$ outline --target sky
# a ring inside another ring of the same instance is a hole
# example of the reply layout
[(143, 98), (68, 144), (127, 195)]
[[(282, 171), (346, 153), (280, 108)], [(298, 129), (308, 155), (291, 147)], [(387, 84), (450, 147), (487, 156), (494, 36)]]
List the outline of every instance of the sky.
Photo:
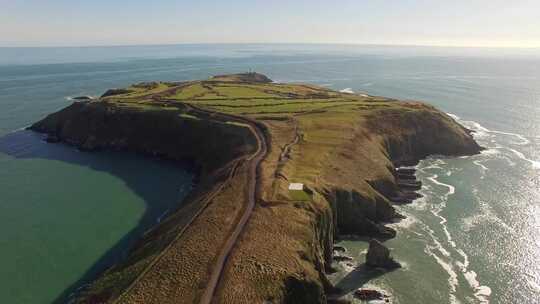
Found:
[(225, 0), (220, 1), (198, 0), (187, 1), (175, 0), (0, 0), (0, 46), (84, 46), (201, 43), (329, 43), (500, 47), (540, 47), (540, 1), (536, 0), (468, 0), (441, 1), (415, 0)]

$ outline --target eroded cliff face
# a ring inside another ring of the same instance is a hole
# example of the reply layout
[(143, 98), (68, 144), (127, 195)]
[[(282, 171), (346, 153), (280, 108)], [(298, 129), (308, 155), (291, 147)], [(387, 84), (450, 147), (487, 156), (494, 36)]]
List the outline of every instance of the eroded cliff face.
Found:
[(248, 129), (215, 118), (194, 116), (176, 108), (158, 108), (126, 106), (103, 102), (76, 102), (60, 111), (52, 114), (32, 125), (30, 129), (47, 134), (59, 140), (76, 146), (84, 150), (97, 150), (102, 149), (125, 150), (158, 156), (173, 160), (193, 162), (200, 170), (202, 174), (207, 174), (222, 167), (233, 159), (252, 151), (256, 148), (256, 142)]
[[(399, 217), (390, 199), (400, 191), (397, 183), (395, 166), (413, 164), (429, 155), (461, 156), (475, 154), (481, 150), (468, 131), (444, 114), (430, 106), (417, 103), (399, 103), (399, 107), (366, 112), (353, 117), (348, 125), (330, 118), (323, 127), (336, 130), (346, 139), (337, 141), (327, 150), (324, 145), (329, 141), (327, 132), (323, 141), (314, 138), (319, 126), (314, 126), (310, 123), (318, 118), (311, 117), (305, 125), (313, 129), (298, 127), (303, 137), (292, 149), (291, 158), (275, 176), (266, 173), (265, 179), (277, 178), (272, 184), (277, 190), (263, 197), (264, 204), (256, 209), (242, 239), (231, 256), (231, 262), (225, 274), (218, 298), (220, 303), (326, 303), (328, 293), (336, 292), (328, 282), (326, 275), (331, 269), (334, 238), (341, 234), (348, 234), (384, 238), (395, 237), (395, 231), (383, 225)], [(279, 202), (286, 199), (286, 185), (299, 179), (306, 182), (315, 192), (311, 202)], [(309, 155), (309, 165), (317, 168), (315, 175), (299, 174), (299, 169), (306, 161), (307, 149), (316, 149), (316, 155)], [(292, 128), (280, 127), (277, 122), (271, 122), (270, 134), (280, 133), (291, 141)], [(267, 166), (274, 168), (279, 148), (267, 157)], [(286, 141), (275, 139), (275, 145), (284, 145)]]
[(372, 115), (366, 127), (372, 132), (381, 136), (389, 158), (397, 165), (414, 165), (420, 160), (430, 155), (457, 156), (478, 154), (482, 149), (475, 141), (471, 135), (471, 131), (458, 124), (451, 117), (429, 105), (418, 103), (408, 103), (409, 111), (383, 110), (379, 115), (385, 119), (378, 119), (376, 115)]
[[(175, 211), (153, 228), (145, 233), (130, 251), (129, 255), (119, 265), (113, 265), (91, 284), (80, 290), (73, 303), (109, 303), (119, 298), (131, 286), (133, 291), (118, 303), (164, 303), (158, 295), (182, 292), (184, 301), (192, 302), (200, 296), (201, 291), (197, 286), (204, 286), (208, 269), (211, 265), (221, 245), (234, 225), (234, 218), (241, 213), (244, 202), (242, 194), (246, 183), (246, 167), (235, 161), (238, 157), (254, 152), (257, 144), (253, 135), (247, 128), (225, 121), (219, 117), (210, 117), (199, 112), (192, 113), (183, 109), (153, 109), (121, 106), (100, 102), (77, 102), (31, 126), (32, 130), (46, 133), (56, 141), (66, 142), (85, 150), (107, 149), (129, 151), (158, 156), (172, 160), (187, 161), (195, 164), (199, 178), (196, 187)], [(156, 273), (148, 271), (150, 279), (141, 281), (142, 287), (133, 287), (134, 281), (154, 263), (159, 256), (161, 263), (155, 263)], [(204, 214), (199, 221), (191, 221), (204, 207)], [(168, 255), (163, 255), (167, 247), (171, 248)], [(179, 234), (186, 235), (180, 240), (176, 240)], [(204, 206), (211, 199), (211, 206)], [(231, 197), (237, 198), (231, 203)]]
[[(299, 121), (299, 129), (302, 134), (298, 144), (292, 146), (291, 159), (284, 164), (278, 161), (282, 147), (292, 140), (293, 128), (280, 129), (272, 127), (273, 122), (260, 119), (271, 144), (271, 151), (262, 167), (262, 199), (257, 205), (239, 242), (230, 256), (216, 298), (221, 303), (327, 303), (327, 293), (334, 290), (325, 276), (331, 268), (334, 238), (339, 234), (352, 234), (392, 238), (396, 233), (383, 225), (399, 216), (389, 199), (399, 192), (395, 175), (395, 166), (415, 163), (426, 156), (435, 154), (452, 156), (476, 154), (481, 149), (466, 130), (445, 114), (429, 106), (417, 103), (400, 103), (395, 107), (384, 107), (349, 113), (346, 120), (328, 118), (325, 112), (304, 116), (305, 121)], [(108, 149), (127, 150), (179, 160), (192, 160), (200, 169), (205, 188), (193, 194), (191, 199), (205, 195), (212, 184), (224, 180), (230, 170), (229, 163), (240, 156), (254, 151), (256, 142), (248, 129), (219, 119), (210, 115), (191, 115), (188, 109), (177, 108), (172, 109), (125, 106), (103, 102), (80, 102), (72, 105), (33, 125), (32, 129), (87, 150)], [(189, 204), (146, 235), (132, 252), (126, 263), (110, 270), (96, 285), (105, 285), (100, 294), (84, 299), (83, 304), (95, 299), (105, 302), (116, 297), (157, 254), (171, 242), (189, 216), (195, 212), (195, 206)], [(286, 186), (300, 177), (315, 191), (310, 201), (287, 201)], [(310, 160), (307, 164), (315, 173), (300, 170), (304, 158)], [(237, 179), (233, 193), (241, 193), (241, 179)], [(335, 133), (315, 134), (318, 128), (327, 128)], [(224, 202), (222, 211), (227, 209), (232, 202), (229, 195)], [(287, 126), (289, 120), (281, 120), (274, 124)], [(325, 120), (319, 127), (312, 122)], [(195, 291), (190, 299), (199, 299)], [(274, 175), (278, 166), (284, 168)]]
[[(334, 173), (326, 180), (330, 182), (325, 185), (329, 207), (336, 209), (334, 221), (336, 227), (335, 231), (341, 234), (354, 234), (364, 236), (383, 238), (396, 236), (394, 231), (383, 224), (401, 218), (392, 205), (390, 198), (395, 197), (400, 190), (396, 176), (396, 167), (414, 165), (431, 154), (452, 157), (478, 154), (482, 149), (473, 138), (470, 131), (461, 126), (450, 117), (431, 106), (419, 103), (403, 104), (411, 110), (384, 109), (367, 115), (356, 130), (354, 140), (346, 143), (336, 151), (334, 158), (343, 165), (340, 170), (350, 172), (340, 172), (341, 178), (353, 176), (355, 170), (361, 170), (360, 165), (368, 169), (362, 174), (357, 175), (357, 184), (336, 177)], [(360, 146), (369, 146), (370, 148), (354, 148)], [(329, 174), (331, 170), (324, 173)], [(354, 153), (364, 154), (363, 156)]]

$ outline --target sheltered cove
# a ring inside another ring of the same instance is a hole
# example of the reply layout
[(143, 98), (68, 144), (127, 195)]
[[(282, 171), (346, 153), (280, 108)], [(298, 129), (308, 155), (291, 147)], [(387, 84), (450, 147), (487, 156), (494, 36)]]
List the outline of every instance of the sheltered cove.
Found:
[[(401, 179), (408, 174), (394, 170), (398, 166), (413, 164), (431, 154), (456, 156), (476, 154), (481, 150), (468, 131), (445, 114), (428, 105), (417, 102), (403, 102), (387, 98), (338, 92), (306, 84), (277, 84), (259, 73), (216, 76), (208, 80), (174, 83), (154, 82), (137, 84), (127, 88), (110, 90), (99, 99), (77, 102), (33, 125), (30, 129), (48, 134), (49, 141), (69, 143), (85, 150), (110, 149), (132, 151), (171, 159), (192, 161), (199, 170), (199, 182), (182, 207), (142, 236), (125, 261), (108, 269), (77, 297), (76, 303), (245, 303), (327, 303), (328, 293), (337, 292), (326, 278), (326, 273), (331, 271), (334, 238), (339, 234), (353, 234), (382, 238), (395, 236), (395, 232), (383, 224), (399, 217), (391, 201), (410, 200), (403, 186), (416, 186)], [(289, 191), (290, 183), (302, 183), (305, 191)]]

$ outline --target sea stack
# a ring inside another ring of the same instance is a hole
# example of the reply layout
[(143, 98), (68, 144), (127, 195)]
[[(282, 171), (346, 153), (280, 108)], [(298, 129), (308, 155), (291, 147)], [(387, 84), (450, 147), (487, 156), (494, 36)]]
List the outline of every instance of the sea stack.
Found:
[(402, 266), (398, 262), (394, 261), (390, 254), (390, 250), (377, 240), (376, 239), (372, 239), (369, 244), (369, 248), (366, 257), (366, 265), (373, 267), (391, 269), (398, 268)]

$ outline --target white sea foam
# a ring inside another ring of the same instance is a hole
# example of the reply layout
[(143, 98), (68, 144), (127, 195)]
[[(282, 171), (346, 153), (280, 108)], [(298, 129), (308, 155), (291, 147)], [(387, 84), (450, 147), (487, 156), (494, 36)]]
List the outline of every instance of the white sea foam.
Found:
[(491, 294), (491, 288), (487, 286), (479, 284), (481, 283), (477, 280), (477, 276), (476, 272), (472, 271), (464, 271), (463, 275), (471, 288), (475, 291), (474, 295), (480, 303), (489, 303), (489, 297)]
[(540, 169), (540, 161), (536, 161), (528, 158), (521, 152), (515, 149), (507, 147), (506, 149), (510, 151), (516, 155), (519, 158), (530, 163), (531, 163), (533, 169)]
[[(465, 279), (469, 285), (474, 291), (474, 297), (481, 303), (489, 303), (489, 295), (491, 294), (491, 290), (488, 286), (484, 286), (480, 284), (474, 271), (468, 269), (470, 263), (468, 255), (460, 248), (458, 248), (447, 227), (447, 219), (440, 214), (445, 209), (449, 196), (455, 194), (455, 187), (449, 184), (444, 183), (439, 180), (436, 174), (427, 178), (427, 179), (437, 185), (447, 187), (447, 192), (440, 197), (441, 203), (434, 207), (431, 211), (433, 215), (440, 219), (440, 224), (443, 230), (449, 244), (461, 257), (463, 261), (456, 261), (455, 263), (463, 274)], [(449, 277), (448, 281), (449, 283), (451, 292), (450, 297), (450, 302), (454, 303), (458, 301), (455, 296), (456, 289), (459, 283), (457, 274), (452, 264), (452, 260), (451, 253), (438, 241), (433, 232), (429, 227), (426, 227), (430, 234), (435, 245), (434, 247), (445, 257), (449, 259), (449, 261), (445, 261), (442, 257), (437, 255), (430, 250), (429, 251), (440, 266), (448, 273)]]
[(497, 146), (495, 147), (491, 147), (488, 149), (482, 151), (481, 154), (482, 155), (490, 156), (493, 155), (499, 154), (502, 152), (499, 149), (503, 148), (501, 146)]
[(489, 303), (489, 296), (491, 295), (492, 291), (490, 287), (489, 286), (481, 285), (476, 288), (477, 292), (476, 291), (475, 296), (479, 299), (481, 299), (482, 303)]
[(440, 219), (439, 223), (441, 226), (446, 237), (448, 243), (454, 248), (456, 247), (456, 243), (454, 242), (446, 224), (448, 220), (440, 214), (444, 209), (448, 200), (448, 196), (455, 194), (455, 187), (451, 185), (443, 183), (437, 180), (437, 175), (427, 178), (436, 184), (446, 186), (448, 190), (441, 198), (442, 202), (431, 211), (433, 215)]
[(474, 164), (480, 167), (483, 171), (487, 171), (489, 170), (487, 166), (483, 165), (482, 161), (480, 160), (476, 160), (472, 162), (474, 163)]
[(468, 267), (470, 263), (468, 257), (468, 255), (461, 249), (457, 248), (456, 251), (463, 259), (463, 262), (456, 262), (456, 263), (462, 270), (466, 270)]
[(353, 94), (355, 92), (351, 89), (353, 88), (347, 88), (340, 90), (340, 92), (345, 93)]
[(429, 245), (425, 251), (426, 255), (427, 253), (430, 257), (431, 255), (441, 267), (449, 275), (448, 282), (450, 290), (449, 299), (451, 303), (458, 303), (458, 302), (455, 296), (455, 293), (457, 289), (458, 283), (458, 278), (457, 274), (452, 265), (452, 264), (445, 261), (440, 257), (432, 252), (429, 248)]
[[(491, 130), (483, 126), (479, 123), (474, 121), (466, 121), (462, 120), (457, 116), (453, 114), (446, 113), (453, 118), (471, 129), (476, 132), (474, 135), (476, 139), (485, 139), (491, 136), (490, 134), (496, 134), (500, 135), (513, 137), (519, 140), (516, 142), (510, 142), (509, 145), (514, 145), (523, 146), (528, 145), (532, 142), (527, 137), (521, 134), (517, 133), (495, 130)], [(506, 146), (502, 146), (498, 144), (498, 140), (495, 138), (489, 141), (498, 145), (482, 152), (482, 154), (486, 155), (494, 152), (494, 150), (506, 149), (511, 152), (520, 159), (530, 163), (533, 169), (540, 169), (540, 161), (531, 159), (526, 157), (523, 152), (511, 147)], [(516, 165), (511, 160), (507, 159), (510, 165)], [(497, 153), (501, 153), (498, 150)]]
[(440, 167), (446, 164), (446, 163), (444, 160), (440, 159), (431, 159), (431, 163), (428, 166), (422, 167), (417, 168), (418, 171), (426, 173), (425, 172), (427, 171), (425, 170), (436, 169), (442, 170), (444, 168)]
[(475, 138), (484, 138), (489, 136), (489, 134), (497, 134), (511, 136), (516, 138), (520, 141), (513, 144), (520, 145), (526, 145), (530, 143), (530, 140), (523, 135), (516, 133), (501, 131), (495, 130), (491, 130), (483, 126), (479, 123), (475, 121), (471, 121), (463, 120), (458, 116), (454, 114), (446, 113), (451, 117), (460, 123), (471, 129), (476, 132), (474, 133)]
[(532, 278), (526, 280), (526, 281), (530, 287), (536, 291), (538, 293), (540, 293), (540, 285), (535, 282), (535, 276), (533, 275), (528, 275)]
[(467, 254), (461, 249), (455, 249), (461, 255), (463, 259), (462, 263), (458, 262), (456, 263), (460, 269), (465, 279), (471, 288), (475, 291), (474, 295), (480, 303), (489, 303), (489, 297), (491, 293), (490, 287), (481, 285), (477, 278), (476, 272), (468, 269), (470, 263)]
[(427, 178), (427, 179), (437, 185), (443, 186), (448, 188), (448, 191), (440, 197), (441, 203), (435, 206), (431, 211), (431, 213), (441, 220), (439, 222), (443, 230), (448, 242), (455, 249), (456, 245), (452, 238), (450, 233), (447, 228), (447, 219), (440, 214), (444, 209), (448, 200), (449, 196), (455, 194), (455, 187), (451, 185), (441, 182), (437, 180), (438, 176), (437, 174)]
[(418, 220), (418, 219), (409, 213), (406, 212), (401, 209), (397, 208), (399, 213), (405, 216), (405, 218), (400, 220), (400, 221), (390, 224), (389, 226), (396, 229), (405, 229), (410, 230)]
[(434, 163), (435, 164), (432, 164), (423, 168), (423, 170), (422, 168), (423, 172), (427, 172), (424, 170), (437, 169), (441, 169), (443, 168), (438, 165)]
[(526, 145), (530, 144), (530, 140), (528, 139), (524, 136), (520, 134), (510, 132), (506, 132), (500, 131), (490, 130), (491, 133), (513, 136), (519, 139), (521, 141), (514, 144), (519, 145)]
[(29, 125), (19, 128), (13, 130), (8, 132), (8, 134), (10, 134), (18, 132), (23, 131), (30, 127), (32, 125)]
[[(487, 286), (482, 285), (479, 281), (475, 272), (469, 268), (470, 262), (467, 254), (454, 240), (448, 228), (448, 220), (441, 214), (447, 205), (450, 196), (455, 194), (456, 190), (453, 185), (441, 181), (440, 176), (450, 176), (459, 170), (449, 167), (443, 159), (430, 159), (419, 164), (418, 171), (424, 174), (424, 183), (422, 188), (419, 192), (425, 196), (404, 207), (405, 211), (411, 207), (419, 211), (428, 210), (438, 221), (441, 230), (444, 234), (444, 241), (435, 233), (434, 229), (416, 217), (414, 222), (420, 229), (411, 229), (425, 232), (425, 235), (415, 233), (428, 239), (424, 252), (434, 259), (437, 264), (448, 274), (449, 298), (449, 303), (459, 303), (456, 293), (460, 282), (469, 285), (473, 291), (469, 298), (474, 297), (478, 303), (489, 303), (489, 297), (492, 290)], [(496, 149), (489, 149), (471, 159), (482, 171), (488, 171), (488, 166), (482, 163), (496, 157), (501, 157), (505, 154), (498, 145)], [(472, 227), (477, 221), (481, 221), (485, 219), (477, 217), (463, 220), (464, 226), (468, 224)], [(486, 216), (484, 211), (480, 213), (491, 220), (492, 213)], [(478, 193), (477, 189), (473, 188), (473, 194)], [(413, 224), (403, 224), (408, 228)], [(487, 133), (486, 136), (494, 136)]]
[(450, 113), (445, 113), (452, 118), (457, 121), (461, 120), (462, 119), (458, 116), (454, 114)]
[[(430, 237), (432, 245), (428, 245), (424, 248), (424, 252), (429, 256), (433, 257), (435, 260), (448, 275), (449, 276), (448, 281), (450, 291), (449, 298), (451, 303), (458, 303), (455, 294), (459, 282), (457, 274), (452, 265), (450, 261), (445, 261), (445, 259), (450, 259), (451, 255), (449, 251), (442, 245), (436, 236), (434, 231), (427, 225), (421, 222), (421, 225), (423, 229)], [(434, 251), (435, 250), (441, 253), (443, 257), (438, 256)]]
[(416, 210), (426, 210), (427, 206), (428, 206), (427, 202), (431, 196), (429, 192), (430, 189), (428, 187), (430, 186), (422, 185), (422, 189), (417, 192), (423, 196), (419, 198), (415, 200), (414, 200), (412, 204), (407, 205), (407, 207), (413, 208)]
[(444, 197), (447, 198), (455, 193), (455, 187), (449, 184), (446, 184), (437, 180), (438, 176), (437, 174), (427, 178), (435, 184), (442, 186), (449, 188), (448, 189), (447, 193), (444, 194)]
[(479, 225), (486, 223), (495, 223), (512, 235), (517, 235), (515, 229), (508, 225), (493, 212), (490, 205), (485, 201), (477, 197), (478, 189), (473, 188), (472, 192), (478, 201), (479, 208), (479, 212), (477, 212), (473, 215), (469, 217), (464, 218), (460, 221), (462, 222), (461, 227), (463, 231), (468, 232), (473, 229)]
[[(73, 96), (65, 96), (64, 99), (70, 101), (71, 101), (75, 100)], [(91, 99), (95, 99), (98, 97), (96, 96), (84, 95), (85, 96), (87, 96), (91, 98)], [(84, 96), (82, 95), (84, 94), (79, 95), (82, 96)]]

